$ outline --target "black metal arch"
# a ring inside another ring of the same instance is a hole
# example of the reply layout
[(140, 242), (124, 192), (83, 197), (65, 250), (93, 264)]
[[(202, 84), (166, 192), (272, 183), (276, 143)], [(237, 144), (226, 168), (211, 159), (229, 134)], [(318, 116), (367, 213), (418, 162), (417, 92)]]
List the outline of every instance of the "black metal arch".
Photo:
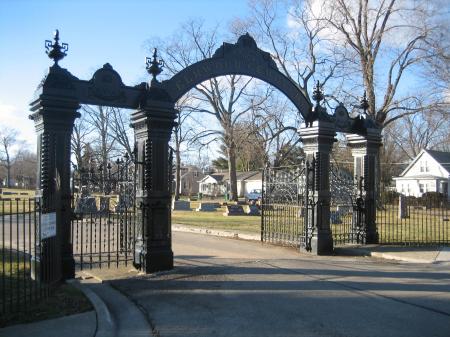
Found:
[(212, 57), (198, 62), (187, 67), (175, 75), (170, 79), (162, 82), (162, 88), (166, 90), (174, 103), (187, 92), (202, 82), (211, 78), (227, 75), (245, 75), (260, 79), (272, 85), (278, 89), (289, 98), (306, 120), (311, 112), (312, 106), (306, 94), (291, 80), (279, 71), (274, 61), (268, 53), (258, 48), (254, 39), (248, 33), (241, 36), (235, 44), (224, 43), (220, 48), (218, 48)]

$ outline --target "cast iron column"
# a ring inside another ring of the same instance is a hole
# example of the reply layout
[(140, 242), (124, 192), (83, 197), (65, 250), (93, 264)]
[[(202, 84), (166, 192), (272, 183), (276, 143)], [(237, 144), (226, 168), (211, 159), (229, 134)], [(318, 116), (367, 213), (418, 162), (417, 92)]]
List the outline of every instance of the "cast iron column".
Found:
[(381, 134), (379, 129), (373, 128), (368, 128), (366, 137), (352, 134), (346, 136), (348, 145), (351, 149), (354, 160), (354, 171), (355, 179), (362, 180), (362, 195), (364, 216), (362, 217), (363, 223), (358, 227), (353, 229), (354, 233), (353, 235), (357, 243), (378, 243), (378, 234), (376, 226), (376, 204), (378, 191), (377, 190), (377, 163), (379, 151), (381, 144)]
[(159, 88), (157, 83), (152, 82), (152, 87), (148, 88), (147, 99), (141, 104), (141, 108), (132, 114), (132, 125), (135, 131), (136, 147), (136, 159), (138, 167), (138, 174), (137, 193), (136, 197), (141, 228), (138, 232), (136, 245), (135, 264), (147, 273), (173, 269), (173, 254), (171, 246), (171, 193), (172, 171), (170, 163), (170, 152), (169, 143), (173, 127), (176, 125), (175, 120), (177, 112), (174, 108), (174, 104), (163, 90)]
[(330, 158), (330, 153), (336, 136), (334, 123), (327, 121), (317, 120), (307, 125), (303, 123), (299, 131), (300, 136), (303, 143), (303, 147), (306, 157), (306, 161), (310, 163), (314, 162), (314, 180), (309, 188), (313, 203), (307, 213), (308, 218), (305, 221), (305, 226), (309, 224), (312, 228), (312, 233), (309, 234), (310, 244), (306, 248), (314, 254), (319, 255), (331, 254), (333, 251), (333, 241), (330, 226), (330, 184), (329, 180)]
[(56, 213), (56, 237), (44, 240), (48, 242), (55, 241), (55, 247), (51, 254), (51, 259), (55, 259), (56, 263), (50, 261), (49, 265), (56, 266), (55, 275), (59, 274), (63, 280), (73, 278), (75, 274), (75, 266), (70, 238), (71, 201), (70, 180), (71, 136), (75, 118), (79, 117), (79, 103), (76, 98), (73, 80), (77, 80), (68, 71), (55, 64), (49, 70), (48, 74), (41, 83), (35, 93), (35, 97), (30, 104), (30, 110), (34, 113), (29, 117), (34, 121), (37, 134), (38, 173), (37, 182), (37, 196), (40, 200), (42, 213)]

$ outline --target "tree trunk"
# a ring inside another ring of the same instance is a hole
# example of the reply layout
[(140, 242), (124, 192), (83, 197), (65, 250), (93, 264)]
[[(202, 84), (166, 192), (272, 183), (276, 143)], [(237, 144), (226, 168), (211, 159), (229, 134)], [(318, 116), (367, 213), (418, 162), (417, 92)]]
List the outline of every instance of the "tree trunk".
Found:
[(176, 177), (175, 196), (175, 200), (179, 200), (180, 196), (181, 178), (181, 161), (180, 150), (179, 145), (177, 145), (176, 150)]
[(11, 163), (8, 151), (4, 151), (6, 152), (6, 160), (7, 178), (7, 187), (10, 188), (11, 188)]
[(228, 158), (229, 178), (231, 195), (230, 196), (230, 200), (237, 201), (238, 201), (237, 185), (236, 168), (236, 159), (235, 146), (232, 142), (231, 144), (227, 146)]

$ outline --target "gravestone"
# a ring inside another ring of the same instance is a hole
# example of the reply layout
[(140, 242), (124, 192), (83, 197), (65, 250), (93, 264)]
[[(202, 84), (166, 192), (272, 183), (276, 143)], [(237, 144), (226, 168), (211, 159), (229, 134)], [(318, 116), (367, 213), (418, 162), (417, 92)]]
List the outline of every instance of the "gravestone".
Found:
[(404, 219), (409, 217), (408, 212), (407, 203), (407, 199), (404, 195), (400, 195), (399, 198), (399, 213), (398, 215), (399, 219)]
[(353, 207), (348, 205), (337, 205), (337, 211), (340, 215), (341, 216), (351, 213)]
[(260, 215), (260, 211), (258, 207), (255, 205), (248, 205), (243, 207), (245, 207), (245, 212), (247, 215), (254, 216), (258, 216)]
[(173, 199), (172, 202), (172, 210), (176, 211), (177, 210), (191, 211), (190, 202), (188, 201), (181, 200), (177, 200)]
[(330, 211), (330, 222), (333, 224), (342, 224), (341, 215), (341, 213), (337, 211)]
[(99, 203), (99, 212), (104, 213), (108, 213), (110, 209), (110, 197), (106, 196), (100, 196)]
[(75, 213), (96, 213), (97, 209), (95, 197), (81, 197), (76, 201)]
[(246, 215), (242, 206), (243, 205), (229, 205), (227, 206), (226, 207), (226, 211), (222, 214), (225, 216), (231, 216)]
[(197, 212), (202, 211), (210, 212), (215, 211), (217, 207), (212, 203), (199, 203), (199, 204), (198, 208), (195, 209)]

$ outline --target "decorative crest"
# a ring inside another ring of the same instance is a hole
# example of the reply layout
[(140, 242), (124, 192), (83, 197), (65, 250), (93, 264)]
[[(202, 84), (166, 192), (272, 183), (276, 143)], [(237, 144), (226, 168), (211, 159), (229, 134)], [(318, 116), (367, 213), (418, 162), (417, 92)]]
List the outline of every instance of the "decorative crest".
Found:
[(360, 103), (359, 108), (363, 110), (363, 113), (366, 117), (367, 115), (367, 111), (369, 107), (369, 105), (366, 96), (366, 91), (364, 91), (364, 94), (360, 101)]
[(164, 61), (160, 59), (159, 61), (157, 58), (157, 50), (158, 49), (154, 48), (153, 56), (152, 59), (147, 57), (146, 58), (146, 68), (149, 74), (153, 76), (152, 80), (152, 84), (154, 81), (157, 82), (156, 77), (157, 76), (162, 72), (162, 68), (165, 66)]
[(317, 81), (316, 86), (315, 84), (314, 89), (312, 97), (315, 102), (316, 102), (316, 106), (320, 106), (320, 100), (321, 102), (324, 98), (324, 95), (322, 89), (322, 88), (319, 81)]
[(66, 43), (59, 44), (59, 31), (60, 30), (56, 29), (54, 35), (54, 42), (53, 44), (51, 40), (46, 40), (45, 43), (46, 52), (49, 58), (53, 59), (56, 65), (58, 65), (58, 61), (62, 59), (67, 55), (66, 53), (68, 50), (68, 44)]

